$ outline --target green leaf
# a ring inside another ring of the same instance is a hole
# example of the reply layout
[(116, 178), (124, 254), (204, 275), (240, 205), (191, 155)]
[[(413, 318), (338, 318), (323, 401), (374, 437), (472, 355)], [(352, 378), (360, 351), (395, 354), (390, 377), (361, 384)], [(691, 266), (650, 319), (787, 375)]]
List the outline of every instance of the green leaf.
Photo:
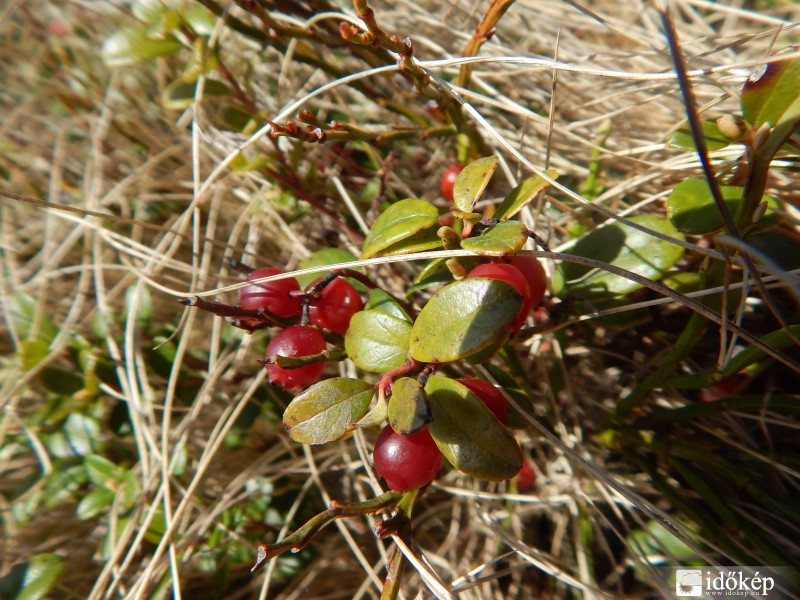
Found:
[[(304, 269), (319, 266), (331, 265), (356, 261), (357, 257), (351, 252), (345, 249), (331, 247), (333, 248), (324, 248), (315, 252), (309, 257), (302, 260), (298, 265), (300, 269)], [(297, 279), (303, 289), (325, 273), (315, 273), (298, 276)], [(357, 287), (359, 292), (364, 292), (363, 285), (359, 281)]]
[(345, 338), (345, 349), (349, 357), (358, 368), (371, 372), (384, 372), (401, 365), (406, 359), (409, 348), (409, 340), (411, 332), (411, 324), (404, 319), (376, 310), (357, 312), (351, 319)]
[(453, 190), (454, 206), (459, 210), (467, 213), (471, 212), (475, 204), (487, 186), (498, 165), (499, 161), (496, 155), (479, 159), (468, 165), (460, 172), (455, 181)]
[(179, 51), (183, 45), (172, 35), (166, 35), (161, 38), (152, 37), (145, 27), (132, 27), (119, 30), (106, 39), (102, 47), (102, 57), (107, 66), (112, 67), (128, 66), (140, 61), (147, 61), (161, 56), (173, 54)]
[[(667, 212), (670, 222), (680, 231), (688, 234), (701, 235), (720, 230), (725, 226), (712, 195), (710, 188), (706, 180), (700, 177), (687, 179), (677, 185), (669, 197), (667, 203)], [(720, 190), (727, 206), (732, 215), (736, 215), (744, 195), (744, 188), (737, 186), (720, 186)], [(767, 197), (766, 201), (773, 207), (777, 206), (775, 199)], [(775, 212), (768, 209), (771, 219), (774, 219)]]
[(437, 228), (429, 228), (399, 241), (383, 249), (379, 254), (382, 256), (387, 256), (409, 254), (443, 248), (442, 240), (437, 234)]
[(488, 229), (477, 236), (462, 240), (461, 245), (463, 249), (470, 250), (484, 256), (504, 256), (517, 254), (524, 246), (528, 238), (523, 234), (524, 226), (520, 221), (504, 221)]
[(310, 444), (323, 444), (339, 439), (360, 419), (366, 414), (373, 395), (373, 385), (363, 380), (344, 378), (332, 378), (316, 383), (294, 398), (284, 412), (283, 422), (291, 438), (299, 443)]
[(36, 339), (49, 345), (58, 333), (58, 327), (49, 317), (46, 309), (39, 311), (37, 301), (28, 294), (19, 292), (12, 295), (8, 301), (6, 314), (20, 339)]
[(438, 210), (432, 203), (420, 199), (405, 199), (391, 205), (378, 217), (364, 242), (361, 259), (365, 259), (375, 255), (405, 239), (410, 237), (438, 223)]
[(30, 370), (50, 355), (50, 348), (48, 343), (42, 340), (33, 338), (35, 339), (23, 340), (20, 346), (19, 353), (20, 366), (22, 370), (26, 372)]
[[(615, 222), (597, 229), (580, 239), (567, 253), (599, 260), (630, 271), (652, 280), (658, 280), (678, 261), (683, 253), (683, 247), (662, 240), (628, 226)], [(603, 270), (597, 270), (565, 261), (559, 267), (553, 279), (553, 288), (561, 295), (571, 294), (595, 299), (627, 294), (643, 287), (638, 283)], [(630, 218), (632, 222), (677, 239), (683, 239), (682, 235), (666, 220), (654, 215), (643, 215)]]
[[(731, 144), (731, 140), (727, 138), (721, 133), (715, 120), (708, 120), (702, 122), (701, 126), (708, 150), (711, 151), (719, 150), (726, 147)], [(666, 145), (671, 148), (684, 151), (696, 151), (696, 146), (689, 126), (684, 126), (671, 134), (667, 140)]]
[(124, 471), (114, 463), (102, 456), (94, 454), (90, 454), (84, 457), (84, 463), (89, 480), (95, 485), (99, 487), (113, 487), (110, 485), (123, 479)]
[(411, 331), (410, 351), (413, 358), (422, 362), (440, 363), (463, 359), (505, 339), (509, 333), (512, 325), (519, 313), (523, 300), (514, 286), (503, 281), (485, 278), (474, 278), (455, 282), (445, 287), (433, 296), (419, 314)]
[(114, 491), (108, 488), (99, 488), (86, 495), (77, 506), (76, 513), (79, 519), (84, 520), (88, 520), (93, 519), (103, 512), (113, 501), (115, 495)]
[(425, 392), (421, 385), (414, 379), (407, 377), (402, 377), (392, 383), (392, 394), (388, 403), (387, 415), (389, 424), (396, 433), (405, 435), (417, 432), (430, 421), (430, 410)]
[(421, 271), (414, 279), (414, 284), (406, 288), (406, 295), (409, 296), (418, 291), (430, 287), (452, 282), (453, 276), (447, 265), (448, 258), (444, 257), (435, 259), (426, 264)]
[[(525, 179), (507, 195), (495, 211), (494, 217), (501, 220), (506, 220), (512, 217), (533, 200), (537, 193), (549, 185), (549, 183), (538, 175), (534, 175)], [(559, 175), (558, 171), (554, 169), (549, 169), (545, 171), (547, 175), (553, 179), (557, 179)]]
[(460, 471), (478, 478), (493, 481), (503, 481), (516, 475), (521, 467), (523, 459), (519, 445), (509, 430), (503, 426), (479, 398), (463, 385), (449, 378), (432, 375), (425, 388), (431, 405), (432, 419), (428, 429), (439, 449), (451, 464)]
[(765, 123), (769, 123), (774, 127), (784, 122), (800, 118), (800, 59), (792, 59), (785, 61), (771, 63), (767, 65), (761, 65), (755, 69), (743, 86), (741, 97), (741, 106), (744, 118), (756, 128)]
[(46, 553), (33, 555), (24, 562), (16, 564), (0, 580), (0, 598), (11, 600), (40, 600), (46, 598), (60, 576), (64, 569), (64, 561), (55, 554)]
[(365, 310), (374, 310), (389, 315), (407, 322), (412, 325), (412, 321), (406, 312), (391, 295), (379, 288), (373, 288), (369, 293), (367, 301), (365, 305)]
[[(195, 101), (197, 82), (187, 82), (181, 79), (178, 79), (167, 86), (162, 93), (162, 102), (164, 107), (168, 109), (182, 110), (188, 107)], [(203, 88), (203, 98), (214, 97), (222, 97), (230, 94), (230, 88), (222, 82), (212, 79), (206, 79)]]
[(139, 483), (139, 479), (133, 471), (127, 469), (122, 478), (122, 482), (118, 489), (117, 493), (121, 495), (121, 500), (120, 504), (122, 509), (126, 511), (134, 507), (139, 500), (141, 495), (141, 489)]
[(366, 415), (357, 422), (354, 426), (361, 428), (377, 426), (386, 422), (388, 409), (388, 403), (384, 400), (379, 400), (369, 411)]

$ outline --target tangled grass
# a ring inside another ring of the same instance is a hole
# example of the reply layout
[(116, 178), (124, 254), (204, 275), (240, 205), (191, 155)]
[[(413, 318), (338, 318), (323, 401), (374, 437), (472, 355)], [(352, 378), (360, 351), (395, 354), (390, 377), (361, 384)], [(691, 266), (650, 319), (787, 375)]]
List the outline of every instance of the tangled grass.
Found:
[[(121, 29), (139, 23), (153, 3), (11, 1), (0, 11), (1, 105), (0, 299), (4, 315), (0, 399), (3, 586), (42, 559), (53, 576), (43, 595), (57, 598), (164, 597), (378, 598), (391, 545), (372, 536), (372, 518), (338, 521), (299, 554), (281, 557), (254, 576), (249, 573), (258, 543), (283, 537), (334, 499), (356, 503), (382, 492), (370, 460), (372, 436), (361, 432), (337, 444), (303, 448), (286, 439), (279, 417), (290, 397), (269, 387), (258, 363), (267, 339), (263, 332), (248, 337), (209, 315), (183, 310), (174, 300), (192, 294), (228, 298), (238, 279), (225, 258), (295, 269), (320, 247), (344, 248), (356, 254), (381, 202), (416, 196), (438, 202), (438, 177), (460, 148), (501, 157), (501, 177), (488, 192), (495, 199), (533, 170), (556, 169), (560, 178), (523, 219), (561, 252), (575, 235), (610, 217), (664, 213), (664, 199), (679, 181), (701, 172), (698, 156), (665, 146), (667, 138), (686, 123), (686, 110), (658, 11), (649, 2), (516, 1), (473, 60), (459, 57), (488, 8), (482, 2), (391, 2), (373, 6), (382, 29), (414, 40), (414, 59), (433, 79), (417, 91), (388, 51), (347, 45), (338, 33), (341, 21), (358, 24), (352, 5), (323, 2), (260, 2), (264, 13), (210, 0), (175, 5), (182, 13), (204, 10), (179, 36), (185, 46), (150, 58), (108, 43)], [(520, 493), (508, 484), (488, 484), (450, 470), (432, 485), (414, 517), (415, 536), (402, 592), (407, 598), (428, 590), (438, 597), (617, 597), (666, 592), (658, 564), (798, 564), (798, 374), (774, 361), (763, 361), (730, 405), (698, 402), (698, 391), (655, 385), (624, 423), (607, 424), (618, 403), (666, 358), (688, 322), (690, 310), (644, 289), (611, 306), (583, 307), (528, 339), (518, 354), (534, 406), (518, 436), (539, 474), (535, 493)], [(739, 87), (774, 50), (796, 42), (800, 8), (791, 2), (723, 3), (677, 0), (670, 7), (703, 118), (739, 111)], [(723, 328), (709, 325), (677, 373), (691, 374), (726, 365), (743, 346)], [(780, 200), (786, 240), (798, 237), (796, 155), (777, 159), (767, 192)], [(728, 318), (757, 338), (778, 328), (751, 281), (744, 281), (748, 291)], [(270, 137), (301, 110), (311, 111), (318, 123), (342, 122), (321, 144)], [(405, 257), (362, 262), (382, 287), (400, 296), (419, 264)], [(796, 273), (766, 280), (787, 323), (797, 324)], [(689, 261), (708, 261), (713, 238), (689, 238)], [(742, 147), (712, 152), (718, 169), (732, 168)], [(767, 249), (763, 250), (786, 271), (800, 267)], [(191, 84), (189, 97), (173, 84), (182, 77)], [(456, 114), (461, 138), (442, 112)], [(727, 277), (742, 282), (741, 269), (733, 266)]]

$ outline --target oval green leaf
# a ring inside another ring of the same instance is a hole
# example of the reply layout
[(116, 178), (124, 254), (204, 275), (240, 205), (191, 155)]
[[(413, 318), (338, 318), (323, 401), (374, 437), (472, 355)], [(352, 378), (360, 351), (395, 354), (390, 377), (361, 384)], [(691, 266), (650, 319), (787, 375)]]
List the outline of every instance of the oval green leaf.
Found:
[(479, 398), (463, 385), (449, 378), (432, 375), (425, 388), (431, 405), (432, 420), (427, 428), (441, 452), (453, 466), (462, 472), (484, 480), (503, 481), (516, 475), (521, 467), (523, 459), (519, 445), (510, 431), (503, 426)]
[(182, 46), (178, 39), (169, 34), (159, 38), (151, 37), (147, 29), (143, 27), (133, 27), (119, 30), (106, 39), (103, 44), (101, 54), (104, 62), (110, 67), (128, 66), (139, 61), (146, 61), (162, 56), (176, 53)]
[[(725, 148), (732, 142), (721, 133), (715, 120), (702, 121), (702, 129), (706, 144), (709, 151), (719, 150)], [(685, 126), (672, 133), (667, 140), (666, 145), (671, 148), (684, 151), (696, 151), (696, 146), (690, 128)]]
[[(705, 178), (688, 178), (677, 185), (669, 197), (667, 203), (667, 212), (670, 222), (683, 233), (700, 235), (720, 230), (724, 227), (724, 223), (711, 193), (710, 188)], [(736, 214), (742, 201), (744, 193), (744, 188), (737, 186), (720, 186), (720, 190), (727, 206), (732, 215)], [(767, 197), (767, 201), (772, 207), (776, 204), (775, 200)]]
[(391, 205), (378, 217), (364, 242), (361, 259), (365, 259), (375, 255), (387, 248), (413, 235), (438, 223), (438, 210), (432, 203), (420, 199), (405, 199)]
[(292, 439), (300, 443), (309, 444), (323, 444), (339, 439), (358, 421), (366, 414), (373, 395), (373, 385), (362, 380), (346, 378), (332, 378), (316, 383), (294, 398), (285, 411), (283, 417), (284, 426)]
[(470, 250), (478, 254), (486, 256), (504, 256), (517, 254), (524, 246), (528, 238), (523, 234), (524, 226), (520, 221), (504, 221), (484, 231), (480, 235), (462, 240), (461, 245), (463, 249)]
[(389, 424), (396, 433), (406, 435), (417, 432), (430, 421), (430, 410), (427, 397), (423, 388), (416, 380), (408, 377), (402, 377), (392, 383), (392, 394), (389, 400), (387, 414)]
[(413, 358), (422, 362), (440, 363), (463, 359), (505, 339), (509, 333), (522, 305), (522, 297), (513, 286), (503, 281), (485, 278), (473, 278), (452, 283), (435, 294), (421, 311), (411, 331), (410, 353)]
[[(658, 280), (678, 261), (683, 253), (683, 247), (660, 239), (628, 226), (615, 222), (593, 231), (579, 240), (567, 253), (599, 260), (630, 271), (652, 280)], [(639, 283), (603, 270), (593, 270), (573, 263), (563, 262), (559, 267), (553, 279), (553, 287), (561, 295), (572, 294), (594, 299), (627, 294), (642, 287)], [(677, 239), (683, 239), (683, 235), (675, 229), (670, 222), (655, 215), (643, 215), (630, 218), (632, 222)]]
[(30, 556), (26, 561), (13, 565), (0, 580), (0, 598), (12, 600), (40, 600), (51, 596), (50, 591), (54, 587), (65, 567), (63, 559), (54, 554), (43, 553)]
[(373, 288), (369, 293), (367, 301), (365, 305), (365, 310), (374, 310), (389, 315), (407, 322), (411, 325), (412, 321), (405, 311), (391, 295), (379, 288)]
[[(794, 59), (757, 66), (743, 86), (741, 97), (741, 106), (744, 118), (756, 128), (767, 122), (776, 127), (782, 122), (795, 119), (800, 117), (800, 59)], [(791, 47), (786, 50), (792, 51), (798, 48)]]
[(387, 247), (382, 250), (377, 254), (381, 256), (387, 256), (408, 254), (430, 250), (441, 249), (443, 245), (442, 240), (437, 233), (438, 227), (424, 230), (403, 239), (398, 242)]
[(487, 186), (498, 165), (499, 160), (495, 155), (479, 159), (468, 165), (458, 175), (454, 184), (453, 199), (454, 206), (459, 210), (469, 214)]
[[(525, 179), (515, 188), (508, 194), (497, 208), (494, 217), (501, 220), (506, 220), (512, 217), (533, 200), (537, 193), (550, 184), (538, 175), (534, 175)], [(549, 169), (545, 172), (550, 178), (557, 179), (559, 175), (558, 171), (554, 169)]]
[(412, 328), (410, 323), (404, 319), (378, 310), (369, 310), (356, 313), (352, 318), (345, 339), (345, 349), (349, 357), (358, 368), (371, 372), (384, 372), (401, 365), (406, 359), (409, 349), (409, 341)]
[[(182, 110), (188, 107), (195, 101), (197, 84), (194, 82), (187, 82), (181, 79), (177, 79), (167, 86), (162, 94), (162, 103), (165, 108), (175, 110)], [(227, 85), (219, 81), (212, 79), (207, 79), (203, 88), (203, 97), (222, 97), (230, 94), (230, 90)]]

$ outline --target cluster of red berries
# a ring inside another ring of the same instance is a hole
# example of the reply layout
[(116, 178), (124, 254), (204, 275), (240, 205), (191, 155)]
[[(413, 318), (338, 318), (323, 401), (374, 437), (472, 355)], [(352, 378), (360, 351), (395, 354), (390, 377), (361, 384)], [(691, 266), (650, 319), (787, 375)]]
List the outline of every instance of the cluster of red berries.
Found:
[[(390, 489), (397, 491), (407, 491), (421, 487), (431, 482), (442, 466), (443, 456), (426, 428), (412, 434), (404, 435), (396, 433), (388, 424), (381, 432), (376, 441), (373, 453), (373, 461), (376, 471), (386, 482)], [(501, 423), (508, 425), (508, 405), (502, 393), (488, 381), (465, 377), (456, 380), (478, 396)], [(517, 477), (517, 490), (525, 491), (534, 487), (535, 475), (531, 462), (526, 460)]]
[[(426, 428), (409, 435), (397, 434), (390, 426), (386, 426), (379, 435), (374, 448), (373, 459), (376, 470), (393, 490), (403, 491), (418, 488), (431, 482), (442, 465), (443, 457)], [(512, 326), (513, 331), (519, 330), (524, 324), (531, 309), (539, 305), (547, 291), (547, 278), (545, 270), (537, 259), (524, 256), (513, 256), (503, 262), (493, 262), (479, 265), (467, 274), (467, 278), (481, 277), (501, 280), (513, 285), (524, 299), (519, 314)], [(479, 397), (501, 423), (508, 425), (508, 406), (503, 394), (488, 381), (471, 378), (462, 378), (457, 380)], [(464, 167), (456, 163), (445, 170), (440, 181), (440, 192), (445, 199), (452, 203), (455, 180)], [(517, 489), (524, 491), (533, 487), (535, 480), (535, 472), (530, 461), (526, 460), (517, 477)]]
[[(322, 360), (294, 368), (285, 368), (273, 362), (277, 357), (296, 358), (322, 354), (326, 349), (326, 341), (320, 329), (342, 335), (346, 333), (351, 317), (363, 308), (364, 304), (357, 290), (347, 280), (337, 277), (324, 283), (321, 277), (307, 287), (310, 292), (302, 292), (297, 280), (291, 277), (264, 283), (255, 283), (239, 289), (240, 308), (248, 310), (263, 310), (282, 318), (291, 319), (300, 317), (300, 324), (289, 326), (277, 333), (271, 340), (266, 348), (265, 365), (271, 383), (292, 390), (303, 388), (317, 381), (325, 369), (326, 361)], [(254, 270), (246, 276), (248, 281), (284, 273), (280, 268), (267, 267)], [(307, 304), (307, 315), (302, 317), (304, 303)]]

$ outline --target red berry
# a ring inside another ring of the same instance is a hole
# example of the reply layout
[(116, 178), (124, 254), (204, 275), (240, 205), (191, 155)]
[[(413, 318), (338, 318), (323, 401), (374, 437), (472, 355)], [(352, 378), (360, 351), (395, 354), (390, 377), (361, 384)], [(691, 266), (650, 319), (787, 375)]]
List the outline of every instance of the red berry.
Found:
[(474, 268), (467, 276), (467, 278), (483, 277), (501, 280), (511, 284), (519, 291), (523, 299), (523, 303), (517, 318), (512, 326), (512, 330), (516, 331), (523, 325), (532, 306), (530, 289), (527, 280), (522, 272), (513, 265), (505, 263), (486, 263)]
[[(301, 311), (301, 301), (299, 297), (290, 296), (289, 293), (293, 291), (300, 291), (300, 286), (294, 277), (265, 283), (249, 285), (239, 289), (239, 300), (241, 308), (254, 310), (262, 308), (280, 317), (288, 318), (298, 316)], [(282, 269), (270, 267), (253, 270), (247, 277), (248, 282), (260, 278), (285, 273)]]
[(493, 385), (489, 381), (464, 377), (456, 380), (465, 386), (482, 400), (486, 406), (490, 409), (501, 423), (508, 424), (507, 411), (508, 413), (508, 405), (506, 400), (502, 393)]
[[(321, 353), (326, 349), (326, 343), (324, 338), (318, 330), (312, 327), (301, 325), (294, 325), (286, 328), (275, 335), (268, 344), (266, 351), (266, 359), (276, 355), (293, 358), (313, 355)], [(287, 390), (292, 390), (302, 388), (316, 382), (320, 377), (326, 366), (326, 361), (322, 361), (296, 368), (283, 368), (274, 364), (266, 364), (265, 367), (268, 372), (270, 382)]]
[(431, 482), (442, 466), (443, 457), (427, 429), (408, 435), (397, 434), (390, 426), (386, 426), (377, 437), (373, 454), (373, 461), (377, 472), (387, 483), (391, 490), (406, 491), (421, 487)]
[[(311, 324), (342, 335), (346, 333), (352, 316), (363, 309), (364, 304), (356, 289), (347, 281), (341, 278), (336, 278), (321, 291), (319, 298), (312, 298), (309, 303), (309, 320)], [(316, 279), (311, 286), (315, 284), (321, 279)]]
[(523, 462), (523, 464), (516, 476), (517, 482), (517, 490), (521, 492), (530, 491), (535, 487), (536, 481), (536, 474), (532, 462), (526, 458)]
[(440, 190), (443, 197), (450, 202), (453, 202), (453, 193), (455, 181), (459, 173), (463, 170), (463, 165), (455, 163), (445, 169), (440, 180)]
[(531, 301), (532, 306), (538, 306), (543, 299), (546, 293), (548, 285), (547, 275), (544, 268), (541, 263), (537, 258), (529, 256), (513, 256), (510, 260), (512, 265), (522, 272), (529, 284)]

